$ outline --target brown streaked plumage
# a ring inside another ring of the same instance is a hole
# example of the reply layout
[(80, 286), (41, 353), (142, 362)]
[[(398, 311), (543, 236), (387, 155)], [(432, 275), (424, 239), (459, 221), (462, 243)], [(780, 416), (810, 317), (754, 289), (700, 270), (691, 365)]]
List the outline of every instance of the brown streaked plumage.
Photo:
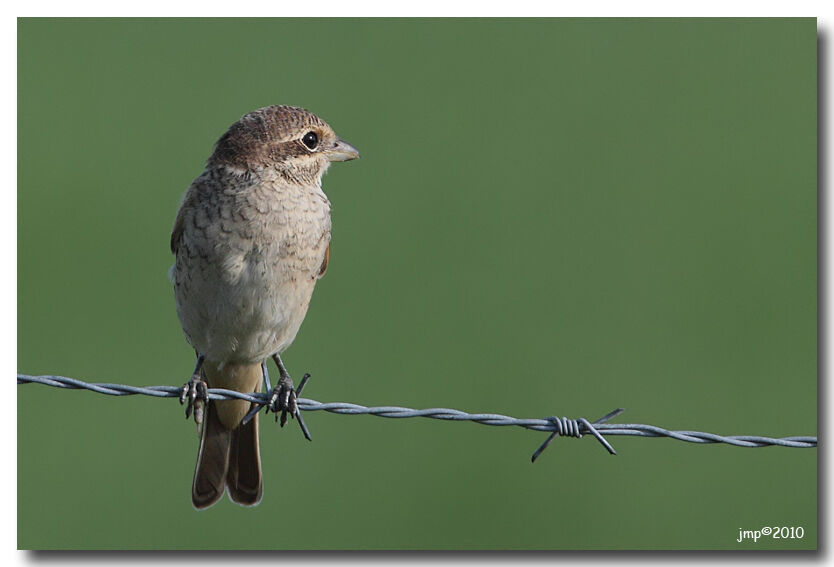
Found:
[[(184, 387), (183, 400), (190, 396), (187, 413), (203, 379), (208, 387), (250, 392), (260, 390), (262, 364), (268, 357), (280, 355), (293, 341), (307, 311), (315, 283), (327, 270), (330, 241), (330, 203), (321, 188), (321, 179), (331, 162), (359, 158), (358, 152), (335, 134), (323, 120), (303, 109), (289, 106), (272, 106), (256, 110), (242, 117), (219, 139), (205, 169), (185, 193), (171, 236), (171, 248), (176, 258), (172, 273), (178, 315), (187, 339), (200, 356), (195, 377)], [(200, 449), (192, 489), (192, 502), (197, 509), (213, 505), (227, 489), (232, 500), (243, 505), (257, 505), (262, 495), (257, 414), (245, 424), (241, 424), (251, 405), (246, 401), (232, 400), (207, 403), (202, 421)], [(292, 393), (292, 383), (277, 357), (282, 374), (281, 395)], [(201, 411), (195, 411), (195, 419), (201, 419)]]

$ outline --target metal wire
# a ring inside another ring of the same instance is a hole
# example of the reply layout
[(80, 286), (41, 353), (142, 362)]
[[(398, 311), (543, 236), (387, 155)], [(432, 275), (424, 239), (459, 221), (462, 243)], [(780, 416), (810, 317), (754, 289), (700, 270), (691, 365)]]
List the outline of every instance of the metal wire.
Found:
[[(624, 410), (618, 409), (593, 422), (582, 418), (574, 419), (550, 417), (542, 419), (520, 419), (499, 414), (472, 414), (457, 410), (444, 408), (414, 409), (394, 406), (368, 407), (356, 404), (340, 402), (323, 403), (305, 398), (298, 398), (298, 409), (305, 411), (324, 411), (345, 415), (357, 415), (364, 414), (390, 418), (407, 418), (420, 417), (453, 421), (466, 421), (495, 426), (517, 426), (532, 430), (552, 432), (532, 456), (533, 462), (556, 436), (580, 437), (584, 434), (591, 434), (612, 454), (617, 454), (604, 437), (620, 435), (647, 437), (666, 437), (692, 443), (722, 443), (742, 447), (777, 446), (799, 448), (817, 448), (817, 436), (796, 436), (780, 438), (757, 436), (726, 436), (696, 431), (672, 431), (651, 425), (639, 424), (610, 424), (606, 422)], [(182, 387), (172, 386), (157, 386), (143, 387), (106, 383), (89, 383), (76, 379), (53, 375), (37, 376), (17, 374), (18, 384), (35, 383), (67, 389), (84, 389), (113, 396), (134, 395), (145, 395), (157, 397), (180, 397)], [(246, 394), (230, 390), (214, 388), (208, 390), (209, 400), (243, 399), (262, 406), (268, 402), (269, 395), (260, 393)]]

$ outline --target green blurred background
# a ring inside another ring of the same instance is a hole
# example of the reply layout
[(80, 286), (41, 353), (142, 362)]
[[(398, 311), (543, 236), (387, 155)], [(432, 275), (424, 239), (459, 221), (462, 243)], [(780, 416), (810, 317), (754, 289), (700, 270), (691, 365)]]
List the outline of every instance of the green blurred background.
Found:
[[(323, 183), (333, 205), (332, 258), (298, 338), (284, 356), (291, 373), (314, 375), (304, 395), (322, 401), (449, 408), (535, 418), (555, 414), (594, 419), (619, 406), (628, 410), (617, 420), (720, 433), (776, 436), (816, 435), (816, 23), (814, 19), (706, 20), (247, 20), (22, 20), (18, 24), (18, 371), (138, 385), (180, 385), (188, 378), (194, 357), (179, 328), (169, 281), (169, 236), (179, 199), (226, 128), (246, 112), (273, 103), (304, 105), (362, 151), (362, 160), (333, 167)], [(546, 434), (465, 423), (307, 413), (314, 442), (265, 420), (261, 433), (266, 495), (258, 508), (242, 509), (226, 500), (200, 514), (189, 503), (198, 436), (175, 399), (121, 398), (28, 385), (18, 387), (18, 545), (25, 549), (712, 549), (815, 548), (817, 528), (817, 450), (687, 444), (667, 439), (611, 438), (620, 455), (611, 458), (593, 439), (555, 441), (534, 466), (529, 457)], [(802, 525), (805, 538), (737, 543), (738, 529)]]

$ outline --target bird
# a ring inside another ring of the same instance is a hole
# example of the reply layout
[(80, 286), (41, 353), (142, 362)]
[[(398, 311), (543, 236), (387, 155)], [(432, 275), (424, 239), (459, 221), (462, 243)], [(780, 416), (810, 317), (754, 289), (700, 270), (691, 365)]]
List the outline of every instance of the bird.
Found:
[(201, 436), (192, 487), (192, 504), (198, 510), (212, 506), (227, 492), (232, 502), (249, 507), (261, 502), (263, 487), (259, 447), (257, 406), (245, 400), (208, 400), (207, 388), (223, 388), (243, 393), (259, 392), (269, 357), (276, 361), (281, 377), (270, 396), (267, 411), (281, 412), (281, 424), (298, 414), (296, 390), (280, 356), (295, 339), (309, 306), (315, 284), (326, 272), (330, 257), (331, 205), (320, 184), (331, 163), (360, 158), (359, 150), (337, 136), (325, 120), (298, 106), (274, 105), (251, 111), (230, 126), (216, 143), (204, 169), (185, 192), (177, 213), (169, 244), (176, 260), (170, 271), (178, 317), (187, 340), (198, 356), (193, 374), (182, 388), (180, 403), (187, 402), (186, 419), (193, 412)]

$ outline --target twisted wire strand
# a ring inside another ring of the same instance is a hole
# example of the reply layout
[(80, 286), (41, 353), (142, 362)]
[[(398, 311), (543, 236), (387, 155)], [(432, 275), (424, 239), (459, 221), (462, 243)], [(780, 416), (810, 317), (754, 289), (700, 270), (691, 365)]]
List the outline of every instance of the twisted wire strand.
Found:
[[(726, 436), (696, 431), (671, 431), (657, 426), (642, 424), (611, 424), (606, 422), (624, 410), (618, 409), (591, 423), (583, 418), (574, 419), (551, 417), (540, 419), (521, 419), (504, 415), (487, 413), (471, 414), (459, 410), (444, 408), (415, 409), (395, 406), (368, 407), (352, 403), (338, 402), (323, 403), (312, 399), (298, 398), (299, 411), (323, 411), (344, 415), (371, 415), (390, 418), (409, 418), (420, 417), (452, 421), (466, 421), (495, 426), (517, 426), (536, 431), (544, 431), (552, 433), (533, 454), (533, 462), (556, 436), (581, 438), (584, 434), (592, 434), (612, 455), (616, 453), (604, 436), (666, 437), (692, 443), (722, 443), (740, 447), (753, 447), (776, 446), (799, 448), (817, 448), (817, 436), (795, 436), (780, 438), (744, 435)], [(33, 383), (68, 389), (84, 389), (107, 395), (145, 395), (157, 397), (180, 397), (182, 387), (170, 386), (157, 386), (141, 387), (108, 383), (88, 383), (77, 379), (53, 375), (33, 376), (18, 373), (17, 378), (18, 384)], [(263, 393), (246, 394), (226, 389), (212, 388), (208, 390), (209, 399), (222, 400), (239, 399), (262, 405), (267, 404), (269, 396)]]

